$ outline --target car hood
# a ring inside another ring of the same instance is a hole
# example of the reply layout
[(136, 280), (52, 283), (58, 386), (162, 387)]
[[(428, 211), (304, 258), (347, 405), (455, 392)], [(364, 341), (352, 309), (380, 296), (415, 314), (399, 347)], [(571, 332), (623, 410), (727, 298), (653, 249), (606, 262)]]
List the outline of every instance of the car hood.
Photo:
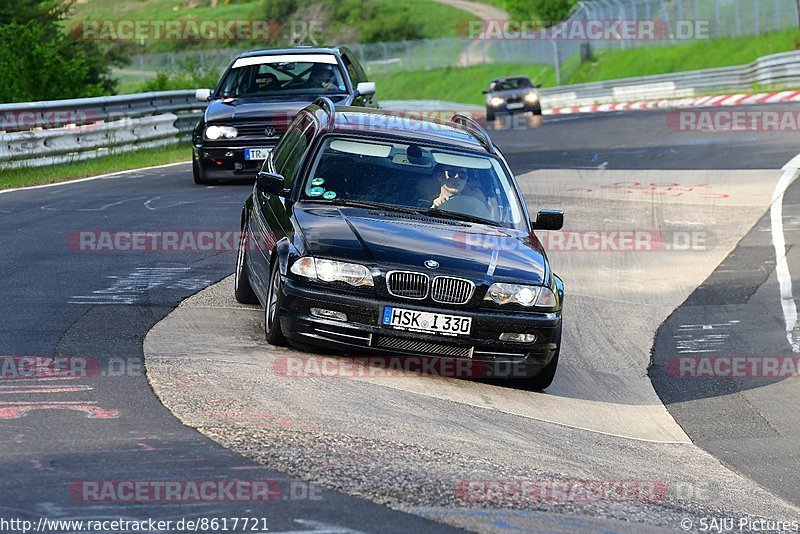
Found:
[[(243, 98), (219, 99), (211, 101), (205, 111), (205, 120), (207, 124), (211, 123), (228, 122), (232, 123), (258, 121), (264, 119), (278, 120), (282, 118), (288, 123), (294, 118), (299, 111), (310, 104), (315, 99), (317, 95), (295, 95), (291, 99), (261, 98)], [(344, 104), (349, 97), (345, 95), (333, 97), (334, 103)]]
[(479, 281), (487, 279), (524, 282), (537, 285), (542, 284), (546, 275), (546, 260), (542, 247), (534, 235), (525, 232), (457, 221), (385, 211), (346, 207), (333, 207), (300, 204), (295, 206), (295, 217), (302, 233), (307, 253), (314, 256), (370, 264), (378, 264), (387, 270), (401, 268), (423, 271), (426, 260), (435, 260), (441, 265), (436, 274), (458, 274)]
[(524, 89), (513, 89), (498, 91), (493, 91), (487, 96), (492, 97), (498, 97), (507, 98), (513, 96), (524, 96), (531, 92), (539, 94), (535, 89), (529, 88)]

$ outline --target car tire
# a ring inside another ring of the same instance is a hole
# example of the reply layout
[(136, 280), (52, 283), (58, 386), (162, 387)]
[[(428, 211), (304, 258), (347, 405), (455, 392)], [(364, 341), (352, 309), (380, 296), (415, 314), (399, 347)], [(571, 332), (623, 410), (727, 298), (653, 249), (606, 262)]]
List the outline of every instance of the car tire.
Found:
[(199, 164), (193, 156), (192, 160), (192, 164), (193, 176), (195, 184), (202, 185), (206, 185), (211, 183), (203, 177)]
[(549, 387), (553, 382), (558, 366), (560, 352), (562, 335), (562, 327), (559, 326), (556, 338), (557, 348), (549, 363), (542, 368), (536, 375), (524, 378), (515, 379), (514, 384), (528, 390), (542, 391)]
[(286, 346), (286, 339), (282, 331), (280, 323), (281, 289), (282, 283), (279, 270), (278, 262), (276, 257), (271, 270), (270, 279), (265, 306), (265, 334), (267, 342), (272, 345), (279, 346)]
[(525, 380), (527, 389), (535, 390), (539, 391), (544, 390), (552, 384), (556, 373), (559, 359), (560, 346), (556, 351), (551, 360), (538, 374)]
[(540, 104), (536, 106), (535, 106), (532, 111), (533, 115), (542, 115), (542, 109)]
[(243, 229), (240, 236), (234, 282), (234, 291), (236, 300), (241, 303), (246, 304), (259, 304), (257, 297), (253, 290), (249, 277), (249, 272), (247, 266), (248, 242), (247, 231)]
[(487, 109), (486, 112), (486, 121), (488, 122), (492, 122), (494, 121), (496, 117), (494, 111), (492, 110)]

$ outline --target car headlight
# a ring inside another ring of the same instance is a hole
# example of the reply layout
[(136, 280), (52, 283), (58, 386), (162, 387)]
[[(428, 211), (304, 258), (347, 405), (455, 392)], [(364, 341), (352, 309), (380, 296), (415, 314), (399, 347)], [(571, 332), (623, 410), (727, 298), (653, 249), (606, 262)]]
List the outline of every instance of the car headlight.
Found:
[(205, 130), (205, 138), (212, 140), (217, 140), (224, 137), (224, 138), (228, 139), (237, 138), (238, 132), (236, 128), (228, 126), (224, 126), (210, 125)]
[(525, 100), (530, 103), (535, 103), (539, 100), (539, 96), (538, 94), (534, 92), (531, 92), (527, 94), (526, 93)]
[(531, 307), (535, 306), (539, 307), (552, 308), (556, 306), (556, 297), (550, 289), (545, 287), (503, 283), (493, 283), (488, 290), (484, 300), (493, 301), (498, 304), (502, 305), (509, 304), (517, 304), (526, 307)]
[(499, 106), (505, 103), (505, 99), (500, 97), (492, 97), (490, 100), (490, 104), (493, 106)]
[(295, 275), (327, 282), (343, 282), (353, 286), (374, 286), (372, 275), (367, 267), (363, 265), (316, 258), (308, 256), (299, 259), (291, 266), (290, 271)]

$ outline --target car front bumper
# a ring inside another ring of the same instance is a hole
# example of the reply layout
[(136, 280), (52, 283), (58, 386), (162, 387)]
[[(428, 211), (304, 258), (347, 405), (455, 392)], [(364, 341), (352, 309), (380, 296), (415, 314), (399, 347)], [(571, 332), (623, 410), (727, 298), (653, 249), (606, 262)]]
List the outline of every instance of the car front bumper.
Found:
[[(260, 171), (264, 160), (245, 160), (245, 147), (197, 146), (193, 146), (194, 158), (198, 165), (203, 178), (207, 180), (242, 179), (255, 179), (256, 174)], [(247, 149), (261, 149), (274, 150), (275, 144), (253, 143), (252, 146), (248, 145)]]
[(512, 114), (517, 113), (536, 112), (541, 110), (541, 105), (538, 101), (535, 103), (523, 103), (522, 107), (513, 107), (509, 108), (509, 104), (507, 103), (497, 106), (487, 105), (487, 109), (492, 111), (495, 113), (505, 113)]
[[(388, 356), (466, 360), (474, 364), (461, 369), (468, 369), (469, 377), (498, 378), (520, 378), (534, 376), (553, 359), (560, 343), (561, 313), (544, 313), (488, 309), (444, 308), (418, 305), (411, 301), (383, 301), (368, 296), (341, 292), (283, 277), (281, 300), (281, 328), (288, 341), (332, 349), (349, 355)], [(456, 337), (396, 329), (379, 324), (386, 305), (407, 309), (472, 317), (471, 335)], [(499, 335), (503, 332), (536, 333), (536, 340), (532, 343), (518, 343), (499, 341)], [(312, 307), (345, 313), (348, 321), (339, 321), (310, 315)]]

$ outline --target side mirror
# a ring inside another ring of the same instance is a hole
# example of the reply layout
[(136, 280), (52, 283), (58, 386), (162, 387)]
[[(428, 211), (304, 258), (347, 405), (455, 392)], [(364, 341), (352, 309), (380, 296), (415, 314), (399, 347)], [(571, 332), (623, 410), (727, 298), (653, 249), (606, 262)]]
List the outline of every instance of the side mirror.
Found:
[(257, 173), (256, 184), (256, 188), (263, 193), (272, 194), (283, 196), (284, 194), (284, 176), (277, 174), (261, 171)]
[(542, 84), (540, 83), (538, 83), (533, 85), (535, 89), (536, 87), (537, 89), (542, 87)]
[(562, 229), (564, 221), (564, 213), (560, 210), (543, 209), (538, 211), (535, 221), (532, 221), (532, 228), (535, 230), (558, 230)]
[(489, 92), (488, 90), (484, 90), (480, 92), (485, 95), (490, 93)]
[(203, 102), (211, 101), (211, 93), (212, 93), (211, 89), (197, 89), (195, 95), (196, 100)]
[(359, 96), (370, 96), (375, 94), (376, 90), (376, 86), (375, 82), (359, 82), (357, 85), (356, 90)]

